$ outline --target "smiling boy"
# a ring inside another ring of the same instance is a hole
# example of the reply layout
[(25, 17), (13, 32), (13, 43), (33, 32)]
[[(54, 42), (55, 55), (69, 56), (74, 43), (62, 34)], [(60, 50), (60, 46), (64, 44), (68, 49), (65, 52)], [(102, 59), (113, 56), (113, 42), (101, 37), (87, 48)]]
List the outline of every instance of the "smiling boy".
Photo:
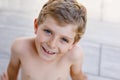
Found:
[(84, 6), (80, 4), (75, 0), (49, 0), (43, 7), (38, 17), (34, 21), (34, 25), (35, 37), (29, 37), (16, 39), (13, 44), (11, 48), (11, 56), (7, 71), (6, 73), (1, 76), (1, 80), (17, 80), (18, 73), (20, 68), (21, 68), (21, 80), (68, 80), (69, 75), (71, 75), (72, 80), (86, 80), (86, 78), (82, 71), (83, 54), (82, 50), (77, 44), (80, 39), (84, 33), (85, 32), (86, 20), (86, 10)]

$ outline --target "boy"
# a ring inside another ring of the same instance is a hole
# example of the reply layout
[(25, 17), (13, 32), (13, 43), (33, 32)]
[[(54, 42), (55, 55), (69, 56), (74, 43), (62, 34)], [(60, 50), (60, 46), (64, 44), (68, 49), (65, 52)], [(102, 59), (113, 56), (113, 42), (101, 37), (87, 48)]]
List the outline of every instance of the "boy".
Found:
[(7, 72), (1, 76), (1, 80), (17, 80), (17, 76), (19, 71), (19, 68), (21, 68), (21, 79), (24, 80), (68, 80), (69, 75), (71, 75), (72, 80), (86, 80), (86, 78), (82, 72), (82, 67), (83, 53), (81, 49), (77, 44), (83, 34), (85, 30), (86, 20), (86, 10), (84, 6), (80, 4), (76, 3), (78, 2), (74, 0), (49, 0), (43, 7), (38, 17), (34, 21), (34, 25), (35, 37), (27, 38), (20, 38), (15, 40), (11, 48), (11, 58), (8, 67)]

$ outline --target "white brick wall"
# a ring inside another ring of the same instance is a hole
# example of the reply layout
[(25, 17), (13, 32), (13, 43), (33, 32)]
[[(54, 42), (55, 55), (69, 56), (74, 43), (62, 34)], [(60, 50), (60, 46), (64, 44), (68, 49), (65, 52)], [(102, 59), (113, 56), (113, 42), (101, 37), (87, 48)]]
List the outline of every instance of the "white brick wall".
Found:
[[(88, 17), (94, 19), (106, 21), (115, 22), (120, 22), (120, 9), (119, 11), (120, 4), (119, 6), (120, 0), (77, 0), (86, 6), (88, 11)], [(19, 10), (29, 12), (32, 14), (36, 14), (35, 15), (39, 13), (39, 9), (40, 10), (42, 6), (47, 0), (0, 0), (0, 9), (15, 10)]]
[[(120, 0), (77, 0), (86, 6), (88, 11), (88, 17), (94, 19), (100, 20), (114, 22), (118, 22), (116, 23), (120, 22), (120, 9), (119, 11), (120, 4), (119, 6)], [(19, 10), (29, 12), (32, 14), (36, 14), (37, 13), (38, 15), (40, 8), (41, 10), (42, 5), (48, 0), (0, 0), (0, 10), (1, 8), (4, 9)]]
[(29, 15), (33, 17), (39, 16), (37, 15), (39, 14), (41, 7), (42, 9), (43, 4), (48, 0), (0, 0), (0, 10), (8, 11), (12, 11), (25, 12), (26, 13), (27, 11), (27, 15)]
[(119, 10), (120, 6), (120, 0), (105, 0), (104, 3), (105, 6), (103, 10), (104, 13), (103, 18), (104, 20), (116, 22), (120, 22), (120, 8)]
[(101, 6), (101, 0), (78, 0), (79, 2), (86, 6), (88, 14), (88, 17), (94, 19), (100, 19), (101, 15), (101, 8), (100, 10)]
[(119, 23), (120, 23), (120, 8), (119, 10), (120, 7), (119, 2), (120, 4), (120, 0), (79, 0), (77, 1), (81, 2), (87, 7), (88, 11), (88, 17), (93, 19), (97, 19), (105, 21), (115, 22), (116, 24), (116, 22)]

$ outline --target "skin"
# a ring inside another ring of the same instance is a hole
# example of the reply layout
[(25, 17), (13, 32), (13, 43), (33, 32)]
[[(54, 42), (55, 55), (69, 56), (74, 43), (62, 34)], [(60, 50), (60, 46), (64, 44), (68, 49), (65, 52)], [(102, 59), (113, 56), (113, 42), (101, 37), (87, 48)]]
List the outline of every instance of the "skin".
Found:
[(81, 69), (82, 69), (83, 55), (82, 49), (78, 46), (77, 47), (77, 43), (75, 44), (73, 44), (75, 35), (75, 28), (72, 28), (77, 26), (71, 24), (67, 24), (63, 26), (58, 25), (57, 23), (52, 17), (48, 16), (44, 22), (42, 23), (44, 24), (37, 25), (38, 21), (39, 20), (35, 19), (34, 24), (35, 37), (20, 38), (15, 40), (11, 48), (11, 58), (8, 67), (7, 72), (5, 73), (1, 76), (1, 80), (17, 80), (17, 76), (20, 68), (21, 66), (21, 79), (24, 80), (68, 80), (69, 74), (71, 75), (72, 80), (85, 80), (87, 79), (83, 73)]

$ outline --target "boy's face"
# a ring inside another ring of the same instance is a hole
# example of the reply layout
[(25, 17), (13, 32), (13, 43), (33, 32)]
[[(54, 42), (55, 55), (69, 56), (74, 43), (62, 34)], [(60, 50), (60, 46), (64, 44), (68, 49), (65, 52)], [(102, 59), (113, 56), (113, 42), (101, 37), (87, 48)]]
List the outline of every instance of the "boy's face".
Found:
[(62, 56), (66, 53), (74, 46), (73, 41), (74, 43), (75, 33), (76, 35), (75, 30), (74, 28), (77, 26), (69, 24), (62, 26), (58, 25), (56, 21), (52, 17), (48, 16), (44, 22), (42, 24), (38, 25), (38, 22), (36, 18), (34, 22), (34, 27), (36, 36), (35, 41), (37, 51), (40, 57), (45, 60), (50, 61), (51, 61), (58, 58)]

